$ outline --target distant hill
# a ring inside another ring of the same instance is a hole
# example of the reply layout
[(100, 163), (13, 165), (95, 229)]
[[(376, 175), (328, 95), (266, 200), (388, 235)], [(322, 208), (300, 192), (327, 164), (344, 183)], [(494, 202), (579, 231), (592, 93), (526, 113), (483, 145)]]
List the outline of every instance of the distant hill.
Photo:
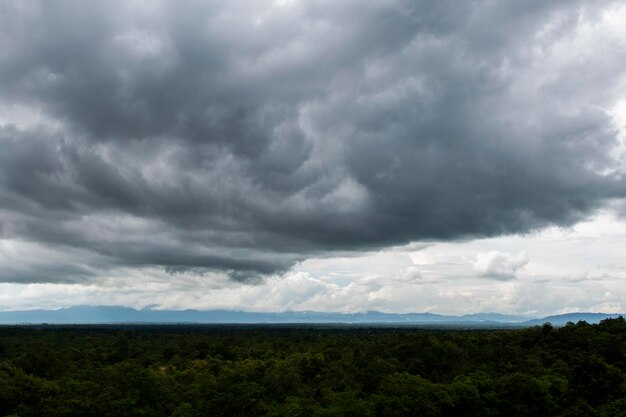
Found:
[(580, 312), (582, 313), (571, 313), (559, 315), (555, 315), (527, 321), (523, 324), (534, 325), (539, 325), (548, 322), (556, 326), (562, 326), (569, 322), (577, 323), (579, 321), (584, 321), (590, 323), (597, 323), (608, 318), (615, 318), (620, 316), (620, 314), (589, 313)]
[(614, 318), (619, 314), (587, 313), (575, 313), (530, 319), (524, 316), (504, 315), (493, 313), (483, 313), (458, 316), (450, 316), (428, 313), (393, 314), (374, 311), (359, 313), (293, 312), (251, 312), (227, 310), (161, 310), (145, 309), (139, 310), (125, 307), (107, 306), (76, 306), (54, 310), (37, 310), (0, 312), (0, 324), (97, 324), (120, 323), (242, 323), (304, 323), (385, 324), (390, 325), (399, 324), (490, 326), (504, 325), (515, 326), (532, 326), (549, 322), (556, 326), (564, 325), (569, 321), (576, 322), (582, 320), (592, 323), (596, 323), (606, 318)]

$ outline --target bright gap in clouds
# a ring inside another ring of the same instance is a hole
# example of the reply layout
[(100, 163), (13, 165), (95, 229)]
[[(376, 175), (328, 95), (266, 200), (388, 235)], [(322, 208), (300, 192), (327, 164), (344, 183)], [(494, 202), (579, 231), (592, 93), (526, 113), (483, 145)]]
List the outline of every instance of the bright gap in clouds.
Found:
[[(571, 228), (550, 228), (536, 233), (454, 243), (420, 243), (359, 255), (308, 259), (283, 276), (275, 276), (255, 285), (237, 283), (218, 273), (210, 277), (186, 272), (172, 276), (157, 268), (111, 270), (110, 275), (90, 284), (0, 284), (0, 304), (6, 310), (59, 307), (80, 304), (123, 305), (139, 308), (150, 307), (161, 309), (238, 309), (252, 311), (314, 310), (351, 312), (373, 310), (392, 312), (430, 312), (448, 314), (464, 314), (480, 312), (512, 313), (532, 316), (577, 311), (626, 312), (626, 258), (626, 223), (606, 212)], [(5, 242), (0, 253), (0, 266), (10, 261), (11, 251), (33, 248), (17, 245), (11, 247)], [(45, 252), (37, 258), (45, 259)]]

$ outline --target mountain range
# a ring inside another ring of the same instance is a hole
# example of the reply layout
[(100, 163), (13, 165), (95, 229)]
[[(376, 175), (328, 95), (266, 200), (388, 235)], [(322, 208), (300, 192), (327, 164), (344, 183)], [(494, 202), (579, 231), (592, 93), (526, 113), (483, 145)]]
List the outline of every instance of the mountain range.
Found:
[(568, 322), (585, 321), (589, 323), (596, 323), (604, 319), (617, 317), (621, 314), (589, 313), (573, 313), (543, 317), (533, 317), (492, 313), (482, 313), (457, 316), (428, 313), (414, 313), (398, 314), (373, 311), (358, 313), (342, 313), (302, 311), (268, 312), (252, 312), (228, 310), (171, 310), (137, 309), (113, 306), (77, 306), (52, 310), (0, 311), (0, 324), (102, 324), (147, 323), (160, 324), (173, 323), (222, 324), (279, 324), (283, 323), (320, 324), (367, 324), (445, 326), (454, 325), (480, 327), (502, 326), (509, 327), (540, 325), (547, 322), (557, 326), (564, 325)]

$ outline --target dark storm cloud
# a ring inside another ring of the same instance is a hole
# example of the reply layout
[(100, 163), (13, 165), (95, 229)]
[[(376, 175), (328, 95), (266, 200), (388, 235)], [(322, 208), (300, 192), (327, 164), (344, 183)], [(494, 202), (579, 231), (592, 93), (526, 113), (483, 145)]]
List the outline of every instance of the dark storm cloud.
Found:
[[(609, 2), (360, 2), (302, 1), (280, 6), (267, 2), (7, 2), (0, 2), (0, 101), (4, 125), (0, 131), (0, 232), (4, 238), (62, 251), (79, 249), (97, 258), (97, 269), (158, 265), (170, 270), (215, 269), (244, 280), (287, 269), (299, 260), (337, 250), (358, 250), (429, 239), (454, 239), (523, 232), (554, 224), (572, 224), (610, 201), (624, 197), (625, 187), (613, 153), (619, 141), (607, 112), (619, 98), (625, 51), (593, 32), (614, 6)], [(64, 273), (1, 274), (4, 281), (67, 280), (90, 276), (78, 261)]]

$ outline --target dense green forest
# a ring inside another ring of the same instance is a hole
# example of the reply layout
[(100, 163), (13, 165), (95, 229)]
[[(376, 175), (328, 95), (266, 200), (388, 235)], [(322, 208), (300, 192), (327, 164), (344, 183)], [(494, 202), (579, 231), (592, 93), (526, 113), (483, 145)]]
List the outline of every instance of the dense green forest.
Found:
[(626, 416), (626, 323), (622, 317), (592, 325), (582, 322), (555, 329), (549, 325), (519, 330), (434, 330), (402, 328), (262, 326), (78, 326), (0, 327), (0, 416), (254, 416), (258, 415), (281, 416), (534, 416)]

